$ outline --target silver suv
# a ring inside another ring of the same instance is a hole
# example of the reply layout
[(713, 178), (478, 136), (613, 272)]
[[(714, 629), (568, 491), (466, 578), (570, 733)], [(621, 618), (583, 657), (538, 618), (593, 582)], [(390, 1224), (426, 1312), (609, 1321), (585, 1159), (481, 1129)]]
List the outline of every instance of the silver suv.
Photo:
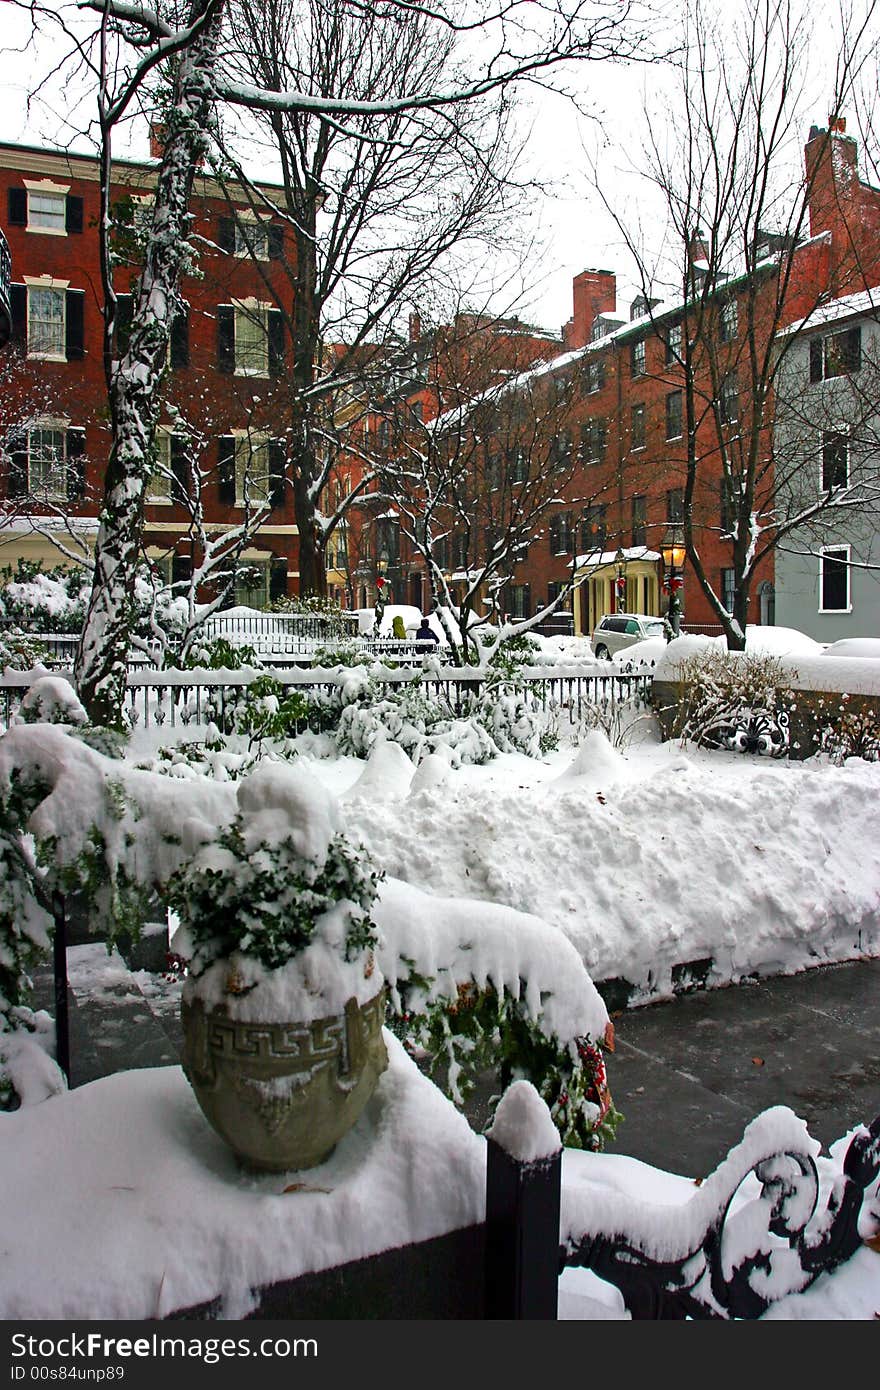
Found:
[(649, 637), (663, 637), (666, 631), (663, 618), (641, 614), (624, 613), (604, 615), (592, 633), (591, 648), (596, 658), (609, 659), (619, 651)]

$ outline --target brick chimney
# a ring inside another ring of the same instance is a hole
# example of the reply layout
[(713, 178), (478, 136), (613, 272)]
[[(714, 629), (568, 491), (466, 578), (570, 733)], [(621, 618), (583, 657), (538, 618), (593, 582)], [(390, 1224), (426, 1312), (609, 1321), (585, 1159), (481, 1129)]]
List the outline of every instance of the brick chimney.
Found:
[(415, 310), (409, 314), (409, 342), (416, 343), (421, 339), (421, 320), (419, 312)]
[(859, 191), (857, 141), (845, 135), (846, 123), (843, 117), (829, 119), (828, 128), (811, 127), (805, 149), (805, 164), (807, 177), (811, 184), (809, 215), (811, 237), (830, 230), (834, 239), (844, 236), (847, 220), (853, 216)]
[(587, 269), (573, 279), (573, 316), (563, 328), (563, 336), (567, 347), (576, 348), (585, 346), (590, 340), (592, 325), (599, 314), (613, 314), (616, 309), (616, 275), (612, 272), (600, 269)]

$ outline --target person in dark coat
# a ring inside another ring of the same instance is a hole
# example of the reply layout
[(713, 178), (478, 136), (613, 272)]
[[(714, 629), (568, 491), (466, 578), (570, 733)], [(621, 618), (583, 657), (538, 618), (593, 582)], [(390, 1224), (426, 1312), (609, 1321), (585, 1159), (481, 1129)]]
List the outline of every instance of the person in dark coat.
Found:
[(421, 624), (416, 633), (415, 640), (431, 642), (436, 645), (439, 642), (437, 636), (430, 625), (428, 617), (423, 615), (421, 620)]

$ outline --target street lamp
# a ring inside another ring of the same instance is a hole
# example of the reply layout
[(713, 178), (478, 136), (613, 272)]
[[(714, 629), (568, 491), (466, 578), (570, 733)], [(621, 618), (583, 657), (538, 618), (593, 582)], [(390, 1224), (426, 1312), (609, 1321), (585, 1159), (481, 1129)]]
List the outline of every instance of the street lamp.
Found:
[(616, 603), (616, 610), (619, 614), (625, 611), (626, 599), (626, 556), (622, 548), (618, 548), (615, 558), (617, 569), (617, 575), (615, 583)]
[(664, 590), (669, 596), (667, 615), (670, 630), (673, 637), (679, 637), (682, 607), (679, 594), (684, 582), (680, 572), (684, 565), (685, 555), (682, 528), (679, 524), (675, 523), (668, 526), (661, 547), (661, 552), (664, 568)]

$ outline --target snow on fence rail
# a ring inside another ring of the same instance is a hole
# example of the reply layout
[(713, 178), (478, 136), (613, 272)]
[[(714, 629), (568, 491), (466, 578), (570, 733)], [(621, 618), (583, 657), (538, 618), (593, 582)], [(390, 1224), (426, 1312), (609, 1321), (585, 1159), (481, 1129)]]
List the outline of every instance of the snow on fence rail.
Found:
[[(352, 678), (352, 670), (339, 667), (264, 671), (247, 668), (239, 670), (128, 670), (126, 709), (133, 727), (200, 725), (224, 720), (227, 705), (240, 697), (242, 690), (269, 673), (280, 686), (331, 697)], [(608, 708), (632, 698), (645, 703), (650, 700), (652, 674), (588, 674), (577, 668), (525, 668), (519, 678), (536, 708), (561, 708), (577, 720), (597, 706)], [(456, 717), (464, 717), (478, 699), (487, 678), (485, 670), (472, 668), (447, 668), (436, 674), (426, 674), (418, 669), (392, 669), (375, 666), (370, 675), (386, 687), (397, 687), (417, 681), (428, 696), (446, 700)], [(43, 671), (18, 672), (7, 669), (0, 678), (0, 726), (7, 728), (26, 691)]]

